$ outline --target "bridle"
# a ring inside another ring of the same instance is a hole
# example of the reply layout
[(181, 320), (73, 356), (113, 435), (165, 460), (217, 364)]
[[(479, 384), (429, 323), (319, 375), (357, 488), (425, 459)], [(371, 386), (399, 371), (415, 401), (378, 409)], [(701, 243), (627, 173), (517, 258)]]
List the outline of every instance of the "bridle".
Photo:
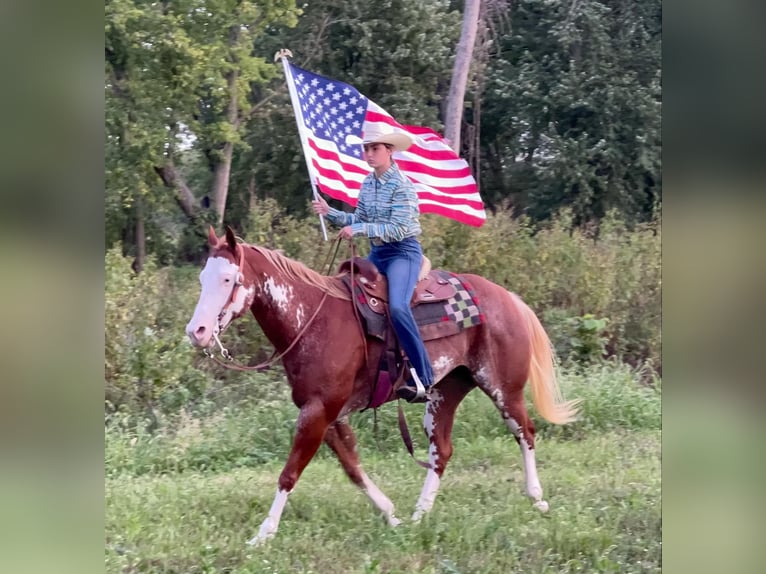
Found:
[[(239, 255), (237, 265), (237, 272), (234, 284), (227, 300), (221, 309), (216, 320), (216, 327), (213, 333), (213, 337), (220, 350), (222, 356), (226, 359), (233, 360), (233, 358), (229, 352), (223, 345), (219, 339), (219, 335), (226, 328), (222, 325), (222, 321), (228, 311), (230, 306), (235, 302), (239, 289), (243, 288), (244, 282), (243, 266), (244, 260), (244, 250), (241, 243), (239, 246)], [(242, 313), (236, 313), (232, 312), (232, 321), (236, 318), (242, 315)], [(202, 351), (209, 357), (214, 358), (207, 348)], [(249, 307), (247, 299), (243, 307), (243, 312)]]

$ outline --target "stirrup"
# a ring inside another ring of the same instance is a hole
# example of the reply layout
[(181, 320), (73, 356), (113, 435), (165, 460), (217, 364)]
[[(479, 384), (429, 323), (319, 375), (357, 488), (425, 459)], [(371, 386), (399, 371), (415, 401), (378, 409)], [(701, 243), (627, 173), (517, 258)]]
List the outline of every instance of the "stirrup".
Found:
[(414, 402), (424, 402), (426, 395), (426, 389), (415, 371), (414, 367), (410, 368), (411, 379), (401, 386), (396, 392), (397, 396), (406, 400), (411, 403)]

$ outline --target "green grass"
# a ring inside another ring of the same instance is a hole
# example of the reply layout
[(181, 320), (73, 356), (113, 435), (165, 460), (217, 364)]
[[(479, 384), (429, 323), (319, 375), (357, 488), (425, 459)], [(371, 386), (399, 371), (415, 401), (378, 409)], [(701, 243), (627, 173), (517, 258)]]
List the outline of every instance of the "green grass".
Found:
[[(568, 373), (561, 382), (567, 396), (585, 399), (583, 420), (567, 427), (550, 427), (535, 419), (540, 429), (537, 447), (538, 470), (551, 511), (542, 516), (523, 494), (524, 484), (519, 450), (486, 397), (473, 392), (460, 408), (454, 434), (456, 448), (432, 512), (416, 525), (409, 521), (426, 473), (408, 457), (399, 439), (392, 406), (380, 410), (377, 437), (373, 432), (370, 412), (357, 415), (351, 421), (358, 430), (363, 465), (368, 474), (393, 501), (403, 525), (390, 529), (362, 492), (351, 484), (325, 446), (306, 470), (287, 504), (277, 536), (264, 547), (254, 549), (244, 545), (257, 531), (273, 500), (277, 479), (288, 450), (296, 410), (287, 403), (251, 404), (221, 412), (205, 422), (190, 418), (154, 435), (108, 427), (106, 442), (106, 572), (359, 573), (657, 572), (661, 571), (659, 391), (637, 385), (634, 373), (621, 367), (607, 366), (582, 374)], [(423, 407), (407, 406), (413, 433), (424, 457), (422, 436), (415, 431)]]

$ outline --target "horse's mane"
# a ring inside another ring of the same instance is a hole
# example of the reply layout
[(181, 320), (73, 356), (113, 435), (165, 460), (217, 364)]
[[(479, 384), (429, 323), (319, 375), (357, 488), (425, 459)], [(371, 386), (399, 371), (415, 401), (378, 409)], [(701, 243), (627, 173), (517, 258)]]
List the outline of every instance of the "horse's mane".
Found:
[(276, 251), (273, 251), (263, 247), (248, 244), (248, 246), (262, 255), (279, 270), (291, 278), (312, 286), (316, 287), (332, 297), (344, 300), (352, 300), (347, 289), (337, 277), (329, 276), (325, 276), (311, 269), (301, 262), (289, 258)]

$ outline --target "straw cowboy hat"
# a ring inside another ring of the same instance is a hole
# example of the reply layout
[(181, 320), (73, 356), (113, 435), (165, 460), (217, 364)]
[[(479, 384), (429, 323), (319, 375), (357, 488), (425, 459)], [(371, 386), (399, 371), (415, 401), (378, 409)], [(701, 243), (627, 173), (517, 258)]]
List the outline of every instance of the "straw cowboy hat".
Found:
[(372, 128), (364, 131), (361, 138), (353, 134), (346, 136), (346, 143), (350, 145), (380, 143), (390, 145), (397, 151), (404, 151), (412, 145), (413, 141), (409, 135), (400, 132), (396, 132), (387, 125)]

